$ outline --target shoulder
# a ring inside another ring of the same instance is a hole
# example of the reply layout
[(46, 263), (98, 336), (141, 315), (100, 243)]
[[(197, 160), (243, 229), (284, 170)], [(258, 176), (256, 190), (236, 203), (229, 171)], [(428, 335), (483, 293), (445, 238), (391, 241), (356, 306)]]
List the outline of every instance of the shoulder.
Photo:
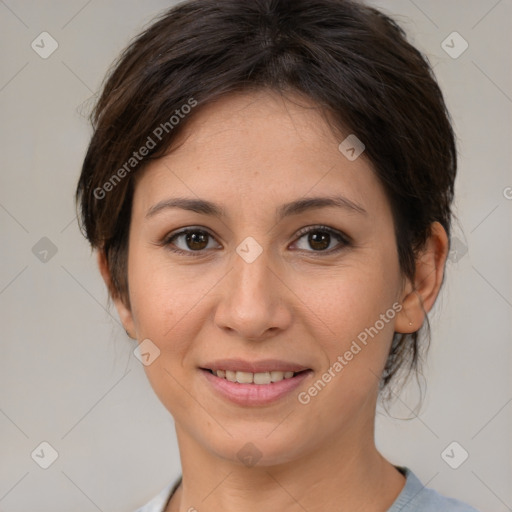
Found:
[(171, 496), (179, 484), (181, 477), (178, 481), (174, 482), (170, 482), (154, 497), (148, 502), (144, 505), (136, 510), (134, 512), (164, 512), (168, 502)]
[[(387, 512), (438, 512), (442, 510), (444, 512), (479, 512), (474, 508), (467, 504), (458, 500), (444, 496), (432, 489), (425, 487), (412, 471), (404, 466), (399, 468), (406, 478), (406, 483), (400, 494)], [(168, 483), (152, 500), (136, 510), (135, 512), (164, 512), (169, 499), (181, 481), (181, 476), (177, 481)]]
[(412, 471), (405, 467), (399, 468), (406, 478), (406, 483), (404, 488), (391, 507), (387, 512), (437, 512), (442, 510), (444, 512), (479, 512), (469, 505), (456, 499), (447, 497), (430, 488), (425, 487)]

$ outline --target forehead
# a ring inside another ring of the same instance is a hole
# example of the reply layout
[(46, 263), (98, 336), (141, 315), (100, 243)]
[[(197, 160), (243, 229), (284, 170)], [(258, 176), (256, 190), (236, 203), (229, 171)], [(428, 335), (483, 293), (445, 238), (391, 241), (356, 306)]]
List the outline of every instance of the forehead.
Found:
[(363, 155), (351, 162), (337, 147), (347, 134), (337, 134), (332, 124), (327, 121), (325, 114), (312, 100), (299, 96), (281, 96), (278, 92), (266, 91), (232, 94), (200, 108), (184, 127), (168, 155), (150, 164), (138, 175), (134, 203), (147, 210), (156, 202), (174, 196), (200, 197), (235, 207), (238, 198), (243, 198), (243, 202), (251, 201), (260, 204), (275, 201), (282, 203), (304, 197), (338, 193), (359, 204), (377, 205), (384, 200), (383, 190), (368, 159)]

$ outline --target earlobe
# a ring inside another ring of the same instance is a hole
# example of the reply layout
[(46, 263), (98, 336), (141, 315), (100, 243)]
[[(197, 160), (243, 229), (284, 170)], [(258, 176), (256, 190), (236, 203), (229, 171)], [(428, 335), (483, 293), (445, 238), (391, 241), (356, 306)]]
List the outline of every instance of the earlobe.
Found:
[(136, 339), (133, 317), (130, 309), (124, 302), (113, 284), (106, 256), (103, 250), (98, 250), (97, 257), (97, 261), (100, 272), (105, 283), (109, 294), (114, 303), (123, 326), (128, 336), (133, 339)]
[(414, 287), (409, 279), (401, 303), (403, 308), (398, 315), (394, 331), (402, 333), (411, 333), (419, 330), (423, 324), (426, 315), (432, 308), (438, 295), (443, 281), (444, 269), (448, 252), (449, 241), (445, 230), (438, 221), (431, 224), (431, 233), (423, 249), (416, 259), (416, 270), (414, 278)]

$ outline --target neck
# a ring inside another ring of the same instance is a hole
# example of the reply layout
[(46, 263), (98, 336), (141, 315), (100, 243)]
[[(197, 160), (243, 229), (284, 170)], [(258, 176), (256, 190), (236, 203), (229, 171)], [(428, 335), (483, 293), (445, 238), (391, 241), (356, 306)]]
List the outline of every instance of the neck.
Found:
[(322, 512), (326, 510), (375, 512), (389, 509), (405, 484), (404, 476), (381, 456), (375, 447), (372, 423), (368, 428), (345, 435), (332, 435), (313, 447), (310, 451), (302, 450), (302, 456), (285, 462), (247, 467), (235, 459), (222, 458), (201, 446), (184, 430), (176, 423), (176, 429), (180, 450), (183, 474), (183, 479), (166, 512), (212, 511), (221, 510), (228, 512), (243, 510), (247, 512), (259, 512), (263, 509), (278, 510), (285, 512)]

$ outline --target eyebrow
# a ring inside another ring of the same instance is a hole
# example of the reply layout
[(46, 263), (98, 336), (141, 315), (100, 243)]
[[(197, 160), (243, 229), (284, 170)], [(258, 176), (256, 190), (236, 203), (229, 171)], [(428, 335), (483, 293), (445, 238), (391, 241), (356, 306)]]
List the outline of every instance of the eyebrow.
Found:
[[(360, 205), (342, 196), (332, 196), (328, 197), (316, 197), (300, 199), (283, 205), (278, 208), (276, 212), (277, 221), (281, 220), (285, 217), (300, 214), (308, 210), (329, 207), (334, 207), (344, 209), (351, 212), (355, 212), (366, 215), (367, 211)], [(210, 201), (200, 199), (184, 198), (174, 198), (161, 201), (149, 208), (146, 214), (146, 220), (165, 210), (177, 208), (195, 212), (200, 214), (223, 218), (227, 217), (226, 211), (219, 205)]]

